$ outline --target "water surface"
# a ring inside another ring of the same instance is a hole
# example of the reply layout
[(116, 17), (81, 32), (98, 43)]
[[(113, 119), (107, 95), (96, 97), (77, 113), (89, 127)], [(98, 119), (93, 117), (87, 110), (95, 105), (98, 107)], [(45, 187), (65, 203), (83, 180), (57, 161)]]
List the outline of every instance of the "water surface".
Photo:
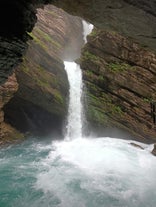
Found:
[(106, 138), (88, 139), (83, 139), (77, 139), (69, 141), (40, 142), (34, 139), (28, 140), (21, 144), (4, 148), (0, 150), (0, 206), (5, 207), (62, 207), (155, 207), (156, 199), (156, 158), (149, 153), (151, 146), (144, 145), (145, 151), (130, 145), (128, 141), (117, 139)]

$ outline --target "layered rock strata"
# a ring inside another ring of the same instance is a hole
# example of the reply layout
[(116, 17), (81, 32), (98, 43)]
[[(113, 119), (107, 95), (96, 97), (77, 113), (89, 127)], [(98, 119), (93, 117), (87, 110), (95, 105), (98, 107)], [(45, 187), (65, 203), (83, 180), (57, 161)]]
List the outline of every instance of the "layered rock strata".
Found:
[(23, 138), (23, 135), (4, 121), (4, 113), (3, 109), (4, 105), (6, 105), (10, 100), (13, 96), (14, 94), (18, 89), (18, 84), (15, 75), (15, 73), (12, 74), (12, 75), (8, 77), (7, 81), (2, 85), (0, 87), (0, 145), (4, 143), (7, 143), (19, 140), (19, 139)]
[[(0, 75), (0, 83), (4, 82), (11, 73), (13, 69), (13, 66), (17, 65), (21, 59), (18, 58), (14, 59), (16, 52), (20, 50), (20, 48), (24, 46), (28, 39), (28, 35), (27, 32), (31, 32), (37, 20), (36, 13), (38, 7), (42, 7), (46, 4), (50, 3), (55, 5), (64, 9), (68, 12), (74, 15), (82, 17), (93, 24), (97, 27), (103, 29), (110, 29), (132, 38), (142, 44), (147, 46), (156, 52), (156, 40), (155, 42), (156, 34), (156, 5), (155, 0), (145, 0), (141, 1), (133, 0), (123, 0), (115, 1), (109, 0), (105, 1), (101, 0), (92, 1), (86, 0), (73, 1), (69, 0), (7, 0), (1, 0), (0, 5), (0, 23), (1, 27), (0, 34), (0, 48), (3, 47), (3, 51), (0, 51), (3, 57), (0, 61), (1, 70), (4, 70)], [(9, 61), (6, 60), (8, 47), (10, 48), (10, 57)], [(20, 47), (15, 49), (12, 44), (12, 40)], [(7, 41), (10, 45), (3, 45)], [(10, 62), (14, 62), (14, 65), (10, 64), (9, 63)], [(17, 42), (21, 41), (20, 46)], [(22, 55), (24, 51), (19, 54)]]
[(32, 33), (28, 34), (33, 38), (28, 43), (29, 47), (23, 58), (23, 62), (16, 68), (15, 72), (19, 86), (19, 88), (12, 100), (5, 106), (5, 117), (6, 121), (16, 128), (25, 133), (28, 132), (34, 135), (45, 136), (61, 137), (63, 133), (63, 127), (66, 117), (67, 112), (68, 80), (64, 68), (63, 59), (69, 60), (69, 58), (74, 59), (80, 55), (80, 48), (83, 43), (82, 28), (82, 22), (80, 18), (70, 16), (61, 9), (59, 9), (51, 5), (47, 5), (44, 10), (42, 9), (38, 9), (38, 21)]
[[(99, 137), (108, 129), (113, 128), (117, 128), (129, 133), (129, 137), (140, 141), (151, 142), (156, 139), (156, 127), (151, 116), (151, 105), (150, 103), (156, 100), (156, 55), (135, 43), (131, 40), (124, 37), (114, 32), (102, 31), (95, 29), (88, 38), (88, 43), (83, 49), (81, 61), (81, 67), (83, 70), (83, 75), (87, 91), (86, 106), (87, 104), (87, 117), (92, 127), (96, 131), (100, 131)], [(113, 134), (113, 136), (117, 136), (117, 134)], [(109, 130), (108, 134), (110, 134)]]
[(146, 0), (141, 1), (133, 0), (120, 0), (116, 1), (110, 0), (105, 1), (103, 0), (91, 1), (87, 0), (85, 1), (81, 0), (77, 1), (63, 0), (56, 0), (52, 3), (62, 8), (66, 11), (74, 15), (80, 16), (90, 22), (98, 28), (106, 30), (112, 30), (117, 32), (127, 37), (131, 37), (136, 42), (140, 43), (140, 44), (148, 47), (154, 51), (156, 51), (156, 11), (156, 2), (153, 0), (150, 1)]
[[(0, 64), (1, 68), (0, 79), (0, 83), (3, 84), (7, 80), (8, 76), (12, 74), (13, 69), (19, 64), (22, 59), (22, 55), (27, 47), (26, 41), (27, 43), (29, 36), (27, 32), (31, 32), (37, 20), (36, 14), (37, 12), (36, 7), (43, 7), (43, 5), (49, 3), (53, 3), (58, 6), (64, 9), (72, 14), (80, 16), (92, 23), (99, 28), (113, 30), (118, 32), (121, 34), (132, 38), (134, 40), (131, 42), (138, 42), (154, 51), (156, 47), (156, 40), (155, 42), (156, 32), (155, 28), (156, 21), (155, 17), (156, 5), (154, 0), (145, 0), (141, 1), (131, 0), (121, 0), (117, 2), (110, 0), (106, 1), (100, 0), (90, 2), (89, 0), (85, 1), (53, 0), (27, 0), (29, 1), (21, 0), (15, 0), (11, 1), (7, 0), (2, 0), (0, 4), (0, 21), (1, 25), (0, 36)], [(10, 17), (8, 19), (8, 12)]]

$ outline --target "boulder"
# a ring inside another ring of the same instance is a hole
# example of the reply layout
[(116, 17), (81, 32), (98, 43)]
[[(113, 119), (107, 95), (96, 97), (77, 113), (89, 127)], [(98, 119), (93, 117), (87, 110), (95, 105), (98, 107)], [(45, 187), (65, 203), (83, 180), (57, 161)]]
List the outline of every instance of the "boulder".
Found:
[(152, 151), (152, 153), (155, 157), (156, 155), (156, 144), (155, 142), (154, 147)]

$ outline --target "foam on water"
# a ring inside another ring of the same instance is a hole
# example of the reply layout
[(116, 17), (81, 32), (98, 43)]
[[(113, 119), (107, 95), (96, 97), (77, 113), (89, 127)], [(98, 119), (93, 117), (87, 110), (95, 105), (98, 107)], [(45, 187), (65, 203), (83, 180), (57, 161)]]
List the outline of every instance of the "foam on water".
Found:
[[(42, 163), (46, 163), (49, 167), (49, 171), (43, 172), (37, 176), (37, 180), (36, 189), (42, 189), (45, 193), (49, 192), (54, 193), (59, 201), (59, 206), (64, 207), (68, 202), (68, 206), (74, 206), (79, 207), (83, 206), (90, 207), (104, 207), (102, 206), (111, 207), (146, 207), (148, 206), (155, 207), (156, 197), (156, 190), (155, 192), (156, 184), (156, 158), (150, 154), (148, 150), (142, 150), (129, 145), (130, 141), (126, 141), (118, 139), (104, 138), (97, 139), (78, 139), (70, 141), (56, 142), (53, 144), (54, 150), (50, 152), (46, 159), (42, 160)], [(148, 148), (147, 144), (145, 147)]]
[[(0, 207), (81, 207), (156, 207), (156, 158), (150, 152), (153, 145), (147, 145), (135, 142), (145, 148), (143, 150), (130, 145), (131, 141), (105, 137), (106, 138), (94, 138), (90, 139), (82, 138), (82, 127), (83, 123), (82, 112), (82, 75), (79, 65), (73, 62), (65, 62), (65, 66), (68, 76), (70, 87), (69, 110), (67, 124), (67, 132), (65, 141), (56, 141), (51, 143), (41, 142), (31, 139), (20, 144), (1, 149), (0, 154)], [(84, 23), (84, 38), (92, 26)]]
[(156, 158), (148, 150), (154, 145), (141, 145), (146, 149), (142, 150), (130, 145), (131, 141), (110, 138), (84, 139), (76, 139), (69, 141), (56, 141), (51, 143), (47, 143), (29, 140), (22, 144), (2, 149), (0, 152), (1, 165), (0, 166), (0, 206), (11, 207), (25, 207), (29, 206), (34, 207), (96, 207), (155, 207), (156, 199)]

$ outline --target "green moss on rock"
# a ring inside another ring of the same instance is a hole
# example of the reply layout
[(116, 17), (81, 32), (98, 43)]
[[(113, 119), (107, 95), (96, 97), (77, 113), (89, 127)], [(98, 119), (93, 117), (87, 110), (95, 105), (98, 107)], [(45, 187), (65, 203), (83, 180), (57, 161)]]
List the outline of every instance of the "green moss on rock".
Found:
[[(53, 37), (48, 34), (47, 33), (43, 31), (39, 28), (36, 27), (34, 30), (34, 34), (38, 35), (37, 34), (41, 37), (42, 37), (43, 41), (46, 41), (50, 43), (48, 44), (51, 44), (57, 48), (60, 49), (62, 48), (61, 44), (57, 41), (53, 39)], [(36, 35), (32, 35), (33, 37)]]
[(22, 142), (20, 141), (24, 140), (24, 134), (23, 134), (14, 128), (10, 125), (6, 123), (2, 123), (1, 126), (1, 134), (0, 145), (13, 143)]
[(116, 62), (114, 63), (108, 63), (106, 67), (108, 69), (113, 72), (117, 73), (118, 72), (123, 72), (129, 70), (133, 70), (136, 68), (134, 67), (133, 67), (126, 63), (122, 62), (123, 63)]
[[(87, 103), (88, 103), (86, 108), (88, 120), (92, 123), (96, 124), (99, 126), (111, 126), (111, 119), (113, 119), (116, 117), (122, 117), (124, 113), (120, 106), (113, 103), (109, 96), (109, 95), (102, 93), (98, 90), (98, 86), (97, 89), (95, 85), (94, 86), (94, 92), (91, 89), (91, 92), (87, 91), (86, 100), (87, 98)], [(96, 90), (96, 94), (95, 92)], [(94, 95), (92, 94), (94, 93)], [(89, 89), (90, 91), (90, 88)]]
[(99, 61), (100, 58), (97, 56), (88, 51), (84, 51), (83, 54), (82, 58), (84, 61), (89, 60), (93, 62), (95, 62)]

